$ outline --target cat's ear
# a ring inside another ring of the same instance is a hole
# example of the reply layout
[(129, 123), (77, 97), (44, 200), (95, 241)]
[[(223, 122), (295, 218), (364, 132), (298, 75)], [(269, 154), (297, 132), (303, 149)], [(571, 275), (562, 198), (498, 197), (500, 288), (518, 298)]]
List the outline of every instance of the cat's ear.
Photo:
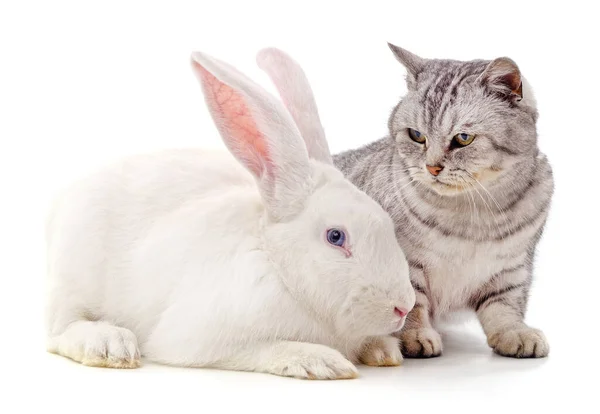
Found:
[(424, 59), (404, 49), (392, 44), (388, 42), (389, 47), (398, 61), (407, 69), (407, 82), (409, 87), (414, 86), (418, 74), (423, 71), (426, 63), (426, 59)]
[(523, 84), (521, 74), (519, 68), (513, 60), (507, 57), (501, 57), (490, 62), (480, 77), (481, 82), (493, 91), (498, 92), (510, 97), (513, 97), (520, 101), (523, 97)]

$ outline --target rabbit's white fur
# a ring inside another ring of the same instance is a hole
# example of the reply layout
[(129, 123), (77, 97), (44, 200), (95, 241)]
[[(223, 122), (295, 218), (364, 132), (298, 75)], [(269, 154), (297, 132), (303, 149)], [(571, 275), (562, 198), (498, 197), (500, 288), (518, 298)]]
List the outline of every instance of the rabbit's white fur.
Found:
[[(352, 185), (332, 166), (311, 91), (301, 69), (284, 53), (270, 48), (258, 59), (265, 69), (271, 64), (285, 64), (297, 69), (289, 82), (305, 82), (305, 119), (298, 125), (279, 101), (225, 63), (199, 53), (193, 54), (192, 65), (202, 84), (209, 109), (231, 154), (198, 150), (176, 150), (127, 158), (75, 184), (59, 199), (48, 220), (48, 249), (50, 290), (48, 308), (48, 350), (88, 365), (115, 367), (138, 367), (140, 354), (151, 360), (168, 364), (264, 372), (303, 378), (350, 378), (356, 376), (355, 361), (376, 365), (397, 364), (401, 359), (396, 340), (388, 334), (398, 331), (405, 320), (394, 312), (395, 307), (409, 311), (416, 299), (408, 277), (408, 265), (396, 241), (391, 219), (376, 202)], [(342, 249), (328, 244), (324, 234), (332, 226), (347, 231), (347, 246)], [(287, 105), (304, 105), (300, 100)]]

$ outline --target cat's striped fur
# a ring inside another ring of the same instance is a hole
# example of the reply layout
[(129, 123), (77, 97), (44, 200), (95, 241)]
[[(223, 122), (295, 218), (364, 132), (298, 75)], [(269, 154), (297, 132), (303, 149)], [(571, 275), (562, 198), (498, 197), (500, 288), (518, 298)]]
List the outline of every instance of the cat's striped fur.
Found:
[[(409, 261), (413, 286), (417, 294), (417, 303), (400, 335), (406, 356), (427, 357), (441, 355), (442, 349), (441, 338), (434, 328), (435, 321), (458, 310), (471, 309), (475, 311), (487, 336), (489, 345), (499, 354), (518, 357), (539, 357), (547, 355), (549, 348), (544, 335), (523, 323), (532, 277), (534, 253), (545, 223), (553, 191), (552, 171), (546, 157), (538, 151), (536, 131), (537, 111), (531, 91), (515, 64), (507, 58), (467, 62), (422, 59), (402, 49), (391, 46), (397, 57), (407, 68), (408, 93), (393, 110), (389, 123), (390, 136), (359, 149), (345, 152), (334, 156), (335, 165), (356, 185), (380, 203), (390, 214), (395, 222), (397, 237)], [(456, 148), (451, 145), (454, 134), (465, 132), (477, 136), (470, 146)], [(426, 145), (413, 142), (406, 131), (409, 127), (427, 135)], [(426, 165), (438, 165), (444, 168), (438, 177), (427, 172)]]

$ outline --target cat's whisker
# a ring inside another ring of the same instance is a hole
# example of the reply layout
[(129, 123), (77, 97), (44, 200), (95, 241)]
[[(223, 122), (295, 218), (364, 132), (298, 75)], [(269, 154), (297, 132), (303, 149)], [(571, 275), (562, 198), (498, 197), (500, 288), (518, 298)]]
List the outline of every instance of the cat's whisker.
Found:
[(377, 189), (377, 191), (383, 194), (396, 189), (398, 188), (398, 185), (402, 185), (401, 189), (402, 188), (403, 188), (415, 180), (413, 177), (409, 176), (405, 177), (404, 176), (402, 180), (394, 180), (381, 187)]
[(478, 180), (474, 176), (474, 175), (467, 171), (465, 171), (486, 193), (489, 197), (495, 204), (500, 212), (504, 215), (504, 211), (500, 205), (497, 200), (487, 188)]
[[(475, 182), (481, 186), (488, 196), (495, 204), (502, 217), (504, 223), (508, 223), (509, 221), (504, 211), (499, 204), (495, 197), (484, 187), (472, 174), (467, 171), (467, 172)], [(499, 223), (494, 214), (494, 219), (497, 225), (499, 234), (502, 234)], [(489, 208), (491, 212), (491, 209), (488, 205), (488, 210)]]
[[(472, 194), (470, 194), (470, 191), (466, 191), (466, 194), (468, 198), (470, 210), (471, 222), (471, 226), (475, 226), (474, 220), (476, 208), (476, 206), (474, 198), (472, 198)], [(467, 187), (469, 187), (469, 183), (463, 177), (459, 177), (466, 183)]]
[[(492, 216), (493, 221), (496, 226), (498, 233), (498, 234), (502, 234), (497, 218), (491, 207), (483, 197), (481, 193), (477, 190), (477, 188), (473, 186), (473, 188), (476, 192), (488, 210)], [(490, 223), (490, 232), (492, 229), (492, 227)]]
[[(472, 189), (476, 192), (479, 197), (483, 202), (486, 207), (490, 212), (493, 215), (491, 216), (495, 219), (492, 221), (496, 222), (494, 213), (493, 212), (478, 190), (474, 185), (471, 185)], [(488, 221), (487, 220), (488, 227), (491, 233), (492, 229), (493, 231), (492, 223), (491, 223)]]
[(414, 182), (419, 182), (411, 177), (409, 178), (411, 178), (408, 183), (403, 183), (402, 187), (398, 188), (398, 192), (399, 191), (403, 189)]

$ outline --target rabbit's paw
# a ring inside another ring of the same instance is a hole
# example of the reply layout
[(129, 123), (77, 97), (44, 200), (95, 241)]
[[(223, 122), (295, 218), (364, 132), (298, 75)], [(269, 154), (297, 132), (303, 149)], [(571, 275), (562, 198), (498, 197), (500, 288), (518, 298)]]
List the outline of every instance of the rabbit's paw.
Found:
[(403, 358), (399, 346), (399, 341), (397, 338), (390, 336), (380, 336), (376, 337), (372, 337), (366, 340), (362, 347), (359, 357), (360, 362), (366, 365), (382, 367), (383, 366), (399, 366), (402, 362)]
[(544, 334), (539, 330), (528, 327), (520, 327), (511, 329), (499, 331), (491, 334), (488, 338), (488, 344), (497, 353), (503, 356), (519, 358), (538, 358), (547, 356), (549, 352), (549, 346)]
[(110, 326), (89, 337), (84, 344), (81, 362), (84, 365), (99, 367), (118, 368), (136, 368), (140, 366), (140, 356), (135, 335), (129, 330), (122, 328)]
[(82, 365), (113, 368), (136, 368), (140, 366), (140, 355), (135, 335), (130, 331), (126, 329), (117, 327), (111, 327), (103, 332), (99, 332), (87, 340), (84, 346), (83, 357), (81, 361)]
[(135, 336), (130, 330), (103, 323), (86, 321), (76, 323), (65, 331), (62, 335), (51, 342), (48, 351), (62, 355), (88, 366), (116, 368), (136, 368), (140, 366), (140, 354)]
[(295, 354), (283, 356), (280, 360), (274, 361), (269, 370), (273, 374), (303, 379), (320, 380), (352, 379), (358, 377), (358, 372), (355, 366), (339, 352), (335, 350), (322, 345), (315, 345), (305, 347), (306, 348)]
[(407, 329), (401, 332), (400, 336), (402, 353), (405, 357), (412, 358), (427, 358), (441, 356), (443, 348), (441, 337), (438, 332), (431, 328), (417, 328), (415, 329)]

